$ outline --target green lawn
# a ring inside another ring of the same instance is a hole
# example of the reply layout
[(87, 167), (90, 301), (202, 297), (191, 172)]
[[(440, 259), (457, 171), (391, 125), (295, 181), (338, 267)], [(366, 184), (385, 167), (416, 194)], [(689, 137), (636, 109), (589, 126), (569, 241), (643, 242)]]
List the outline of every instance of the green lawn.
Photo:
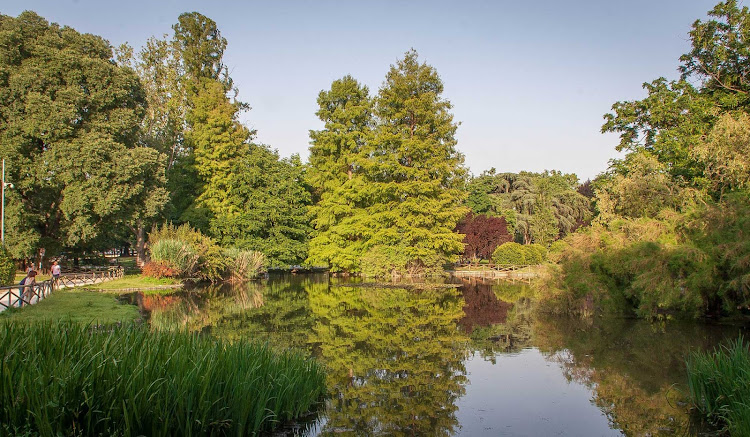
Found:
[[(38, 273), (35, 278), (37, 282), (40, 282), (51, 278), (51, 274), (44, 274)], [(13, 284), (17, 284), (23, 279), (26, 277), (26, 273), (20, 272), (16, 272), (14, 282)]]
[(139, 275), (127, 275), (123, 278), (105, 282), (98, 284), (81, 287), (81, 289), (90, 289), (106, 291), (117, 291), (131, 289), (141, 289), (156, 288), (168, 285), (177, 285), (181, 284), (181, 281), (167, 278), (158, 279)]
[(120, 303), (113, 295), (79, 289), (54, 291), (50, 296), (38, 303), (21, 308), (10, 308), (0, 313), (0, 321), (24, 321), (37, 322), (45, 320), (104, 324), (135, 321), (140, 318), (140, 314), (136, 306)]

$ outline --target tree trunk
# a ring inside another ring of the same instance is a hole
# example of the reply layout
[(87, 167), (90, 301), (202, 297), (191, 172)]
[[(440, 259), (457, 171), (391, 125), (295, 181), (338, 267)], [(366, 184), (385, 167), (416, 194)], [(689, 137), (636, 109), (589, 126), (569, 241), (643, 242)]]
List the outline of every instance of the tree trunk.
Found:
[(146, 243), (145, 238), (145, 232), (144, 227), (141, 221), (139, 220), (136, 225), (135, 229), (134, 229), (136, 237), (136, 264), (141, 268), (147, 261), (147, 257), (145, 247)]

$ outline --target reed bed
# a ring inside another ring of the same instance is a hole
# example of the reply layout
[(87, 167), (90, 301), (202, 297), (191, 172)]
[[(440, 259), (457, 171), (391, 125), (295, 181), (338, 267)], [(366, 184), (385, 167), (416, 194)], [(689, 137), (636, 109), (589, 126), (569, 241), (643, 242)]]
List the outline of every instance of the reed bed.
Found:
[(30, 433), (44, 436), (145, 435), (155, 436), (192, 435), (254, 435), (306, 414), (319, 406), (326, 390), (323, 366), (294, 352), (277, 353), (266, 345), (240, 341), (230, 344), (183, 332), (151, 332), (143, 327), (133, 325), (103, 328), (76, 324), (7, 324), (0, 328), (0, 435)]
[(719, 426), (725, 426), (731, 435), (744, 436), (750, 436), (750, 357), (749, 344), (741, 335), (738, 339), (720, 347), (709, 353), (697, 352), (690, 355), (687, 360), (688, 383), (693, 405), (706, 419)]

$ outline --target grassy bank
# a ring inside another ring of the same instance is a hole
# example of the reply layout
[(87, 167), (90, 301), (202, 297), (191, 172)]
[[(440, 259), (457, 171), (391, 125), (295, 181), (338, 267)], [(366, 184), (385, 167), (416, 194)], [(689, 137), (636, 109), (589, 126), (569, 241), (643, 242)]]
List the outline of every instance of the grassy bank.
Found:
[(122, 278), (109, 281), (98, 284), (90, 285), (83, 287), (83, 289), (107, 291), (119, 291), (133, 289), (150, 289), (168, 286), (180, 285), (182, 283), (179, 279), (165, 278), (153, 278), (137, 274), (126, 275)]
[(150, 435), (155, 436), (188, 435), (250, 435), (271, 429), (278, 424), (304, 414), (316, 406), (323, 396), (325, 384), (322, 367), (293, 352), (277, 353), (262, 345), (239, 341), (229, 344), (186, 333), (159, 333), (131, 325), (103, 330), (77, 324), (44, 324), (7, 323), (0, 332), (0, 434), (37, 433), (44, 436), (61, 435)]
[(739, 339), (710, 353), (701, 352), (692, 354), (687, 361), (689, 391), (695, 408), (708, 420), (720, 426), (726, 426), (731, 435), (744, 436), (750, 435), (750, 359), (749, 344), (741, 336)]
[(77, 289), (55, 291), (48, 297), (36, 304), (19, 308), (10, 308), (0, 313), (0, 321), (6, 320), (16, 322), (26, 321), (30, 322), (51, 321), (68, 321), (89, 324), (108, 324), (120, 322), (132, 322), (140, 317), (138, 309), (135, 305), (121, 304), (114, 296), (96, 292)]

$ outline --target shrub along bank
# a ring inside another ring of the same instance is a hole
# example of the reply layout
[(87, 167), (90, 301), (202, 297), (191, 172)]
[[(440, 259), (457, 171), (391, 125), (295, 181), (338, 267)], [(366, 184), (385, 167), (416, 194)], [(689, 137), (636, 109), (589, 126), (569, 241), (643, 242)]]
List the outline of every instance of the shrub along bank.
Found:
[(187, 333), (150, 332), (146, 327), (129, 326), (101, 328), (77, 324), (45, 324), (5, 323), (0, 330), (0, 435), (37, 434), (44, 436), (65, 435), (149, 435), (153, 436), (192, 435), (252, 435), (272, 429), (281, 423), (299, 417), (317, 406), (324, 395), (325, 381), (321, 366), (295, 352), (278, 353), (263, 345), (240, 341), (230, 344)]
[(203, 281), (216, 282), (229, 279), (234, 281), (247, 280), (257, 277), (263, 270), (265, 259), (263, 254), (256, 251), (233, 248), (222, 248), (211, 238), (192, 228), (188, 225), (183, 225), (176, 227), (172, 225), (166, 225), (155, 229), (149, 234), (149, 242), (151, 261), (144, 266), (143, 271), (144, 275), (156, 278), (193, 278)]
[(750, 234), (750, 200), (744, 193), (725, 197), (721, 203), (706, 204), (686, 214), (665, 210), (656, 218), (622, 219), (590, 227), (553, 244), (550, 258), (558, 263), (541, 286), (538, 295), (541, 307), (549, 311), (575, 313), (586, 309), (631, 313), (648, 318), (673, 315), (695, 317), (711, 314), (727, 316), (749, 308), (750, 302)]

